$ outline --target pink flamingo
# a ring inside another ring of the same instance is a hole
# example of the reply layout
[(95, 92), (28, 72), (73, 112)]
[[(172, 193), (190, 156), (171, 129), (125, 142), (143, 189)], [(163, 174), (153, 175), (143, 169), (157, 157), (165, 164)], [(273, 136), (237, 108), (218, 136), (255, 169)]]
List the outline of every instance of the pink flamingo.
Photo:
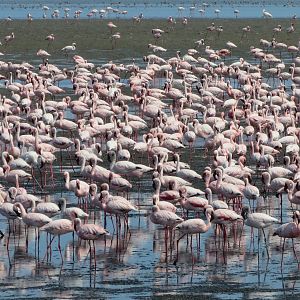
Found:
[(293, 222), (286, 223), (277, 228), (274, 233), (273, 236), (277, 236), (282, 237), (284, 238), (282, 246), (282, 248), (281, 269), (282, 269), (283, 261), (284, 250), (285, 242), (286, 238), (291, 238), (292, 240), (294, 254), (298, 263), (298, 261), (294, 246), (294, 240), (292, 239), (299, 237), (300, 235), (299, 216), (300, 215), (299, 211), (295, 211), (293, 215)]
[(125, 216), (125, 221), (128, 228), (128, 213), (132, 211), (137, 211), (138, 209), (126, 199), (120, 196), (114, 196), (110, 195), (108, 190), (102, 190), (100, 194), (100, 197), (102, 205), (102, 209), (107, 213), (113, 214), (116, 215), (116, 223), (118, 222), (119, 218), (120, 214), (121, 215)]
[(60, 253), (62, 264), (63, 262), (63, 258), (61, 250), (60, 240), (60, 236), (67, 233), (74, 232), (74, 226), (73, 221), (72, 221), (68, 219), (57, 219), (59, 220), (54, 220), (48, 223), (42, 227), (41, 226), (40, 231), (45, 231), (48, 233), (53, 235), (53, 237), (47, 247), (46, 252), (44, 259), (45, 258), (52, 243), (56, 235), (58, 236), (58, 249)]
[(206, 214), (207, 222), (206, 224), (202, 219), (195, 218), (197, 219), (192, 219), (186, 220), (176, 226), (175, 229), (179, 230), (180, 234), (181, 234), (179, 238), (177, 240), (177, 250), (176, 259), (174, 262), (175, 266), (177, 264), (178, 258), (179, 242), (185, 235), (190, 234), (201, 234), (207, 232), (211, 226), (211, 216), (208, 209), (205, 213)]
[(204, 211), (205, 208), (208, 204), (208, 200), (203, 198), (197, 197), (187, 197), (187, 190), (183, 187), (182, 186), (179, 190), (180, 197), (180, 203), (183, 209), (184, 209), (188, 212), (190, 210), (194, 211), (200, 213), (198, 212)]
[(211, 205), (207, 205), (206, 208), (207, 211), (208, 209), (211, 216), (211, 222), (216, 224), (220, 225), (223, 229), (224, 240), (226, 240), (227, 235), (226, 230), (226, 225), (232, 224), (240, 220), (244, 220), (242, 216), (237, 214), (235, 211), (228, 209), (221, 209), (213, 210), (212, 206)]
[(70, 181), (70, 176), (69, 172), (64, 172), (65, 184), (65, 188), (68, 190), (73, 191), (78, 198), (78, 201), (80, 204), (81, 200), (82, 200), (84, 204), (85, 201), (83, 200), (89, 195), (90, 187), (87, 183), (78, 179)]
[[(156, 199), (154, 196), (154, 203), (153, 201), (152, 211), (150, 215), (150, 219), (152, 223), (156, 224), (161, 225), (164, 227), (165, 231), (165, 241), (166, 253), (168, 248), (167, 244), (169, 233), (175, 226), (184, 221), (183, 219), (173, 212), (166, 210), (161, 210), (157, 204)], [(172, 237), (172, 234), (169, 235)], [(167, 260), (167, 255), (166, 258)]]
[(92, 261), (92, 253), (91, 240), (93, 244), (93, 255), (95, 262), (95, 266), (96, 268), (96, 264), (95, 255), (96, 257), (95, 250), (95, 245), (94, 241), (109, 235), (109, 233), (105, 228), (100, 225), (94, 224), (82, 224), (81, 219), (77, 217), (74, 221), (74, 228), (76, 233), (79, 238), (84, 240), (88, 240), (90, 248), (89, 253), (90, 251), (90, 257)]
[[(250, 211), (249, 207), (243, 207), (242, 212), (241, 214), (244, 220), (244, 224), (251, 227), (256, 228), (259, 230), (262, 229), (265, 241), (266, 249), (268, 257), (269, 259), (269, 254), (268, 250), (266, 237), (265, 235), (264, 228), (268, 227), (274, 224), (279, 224), (280, 222), (279, 220), (264, 213), (254, 212), (256, 213), (250, 213)], [(258, 244), (259, 242), (259, 236), (258, 238)]]
[[(30, 226), (39, 228), (47, 224), (52, 221), (49, 217), (45, 215), (40, 213), (32, 212), (27, 213), (24, 207), (21, 203), (16, 203), (13, 205), (13, 209), (18, 216), (22, 218), (23, 222), (29, 227)], [(39, 230), (38, 232), (38, 237), (37, 235), (38, 245), (38, 254), (39, 252), (39, 239), (40, 241), (39, 234)], [(32, 209), (34, 212), (35, 206), (35, 201), (32, 201)], [(27, 236), (27, 243), (28, 241), (28, 234)]]

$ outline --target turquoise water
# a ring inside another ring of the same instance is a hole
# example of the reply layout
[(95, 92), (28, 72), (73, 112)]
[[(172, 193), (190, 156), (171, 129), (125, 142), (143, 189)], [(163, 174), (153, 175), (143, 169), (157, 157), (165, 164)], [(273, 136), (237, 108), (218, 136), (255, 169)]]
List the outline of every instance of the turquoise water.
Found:
[[(262, 18), (262, 11), (264, 8), (277, 18), (288, 18), (293, 16), (300, 12), (299, 6), (300, 2), (296, 1), (283, 2), (279, 1), (202, 1), (142, 1), (94, 1), (90, 0), (80, 1), (60, 1), (56, 0), (52, 1), (22, 1), (10, 0), (0, 2), (0, 19), (4, 19), (9, 16), (13, 19), (26, 19), (29, 12), (33, 18), (39, 19), (44, 17), (50, 18), (55, 9), (59, 11), (58, 18), (65, 18), (63, 17), (74, 18), (74, 11), (81, 10), (80, 18), (88, 18), (87, 14), (94, 9), (95, 13), (91, 18), (107, 17), (112, 18), (130, 18), (138, 16), (142, 13), (144, 18), (167, 18), (168, 16), (179, 17), (214, 18), (236, 18)], [(43, 10), (43, 6), (47, 6), (50, 10)], [(238, 14), (233, 13), (235, 10), (239, 10)], [(107, 12), (99, 13), (100, 10), (104, 10)], [(214, 10), (221, 11), (217, 14)], [(198, 10), (206, 10), (202, 13)], [(182, 6), (182, 10), (177, 9)]]

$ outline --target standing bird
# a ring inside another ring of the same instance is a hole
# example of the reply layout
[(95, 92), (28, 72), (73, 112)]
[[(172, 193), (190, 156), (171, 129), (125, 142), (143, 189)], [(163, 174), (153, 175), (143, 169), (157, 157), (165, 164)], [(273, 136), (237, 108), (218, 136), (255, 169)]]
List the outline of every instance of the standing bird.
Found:
[(274, 233), (273, 236), (277, 236), (282, 237), (284, 238), (282, 246), (282, 253), (281, 264), (281, 268), (282, 270), (283, 259), (285, 242), (286, 238), (291, 238), (292, 240), (294, 254), (296, 258), (297, 258), (294, 246), (294, 240), (292, 239), (299, 237), (300, 235), (299, 217), (300, 215), (299, 211), (295, 211), (293, 215), (293, 221), (288, 223), (286, 223), (277, 228)]
[(48, 244), (45, 257), (56, 235), (58, 235), (58, 249), (60, 253), (61, 259), (62, 263), (63, 262), (63, 258), (61, 250), (60, 237), (61, 235), (69, 233), (74, 231), (74, 226), (73, 221), (72, 221), (68, 219), (60, 219), (52, 221), (40, 228), (41, 231), (45, 231), (48, 233), (53, 235), (53, 238), (51, 239), (49, 244)]
[(13, 39), (14, 41), (15, 36), (13, 31), (11, 34), (4, 37), (4, 40), (5, 44), (6, 44), (12, 41)]
[(106, 235), (109, 235), (109, 232), (103, 227), (99, 225), (95, 224), (82, 224), (81, 220), (80, 218), (76, 218), (74, 221), (74, 228), (79, 238), (85, 240), (96, 240)]
[(113, 50), (116, 46), (117, 40), (121, 38), (121, 36), (119, 32), (117, 32), (111, 36), (112, 44), (112, 48)]
[(213, 210), (212, 206), (211, 205), (207, 205), (206, 208), (206, 212), (208, 209), (208, 212), (211, 216), (211, 222), (220, 225), (223, 229), (223, 236), (225, 241), (227, 236), (226, 229), (226, 225), (231, 224), (232, 224), (237, 221), (242, 220), (243, 220), (243, 217), (239, 215), (234, 211), (229, 209), (221, 209)]
[(117, 28), (118, 27), (114, 24), (112, 23), (114, 22), (109, 22), (107, 25), (110, 30), (111, 35), (113, 31), (113, 29)]
[(282, 27), (280, 24), (278, 25), (277, 26), (273, 28), (273, 39), (275, 35), (282, 31)]
[(67, 201), (65, 198), (61, 198), (57, 201), (59, 206), (61, 210), (61, 217), (63, 218), (72, 219), (73, 215), (75, 214), (77, 218), (86, 218), (90, 215), (86, 213), (83, 210), (78, 207), (67, 207)]
[(220, 10), (219, 9), (215, 9), (214, 13), (216, 14), (217, 18), (219, 18)]
[(185, 9), (185, 8), (181, 6), (176, 9), (178, 9), (178, 13), (181, 18), (183, 12)]
[(157, 199), (153, 198), (154, 201), (151, 214), (150, 215), (150, 219), (152, 223), (164, 226), (166, 231), (168, 229), (173, 229), (176, 225), (184, 221), (184, 220), (174, 213), (166, 210), (160, 210), (160, 209), (155, 201)]
[(234, 48), (237, 48), (237, 45), (230, 41), (226, 42), (226, 44), (230, 49)]
[(218, 37), (220, 36), (220, 35), (223, 31), (223, 26), (219, 25), (219, 27), (218, 25), (216, 29)]
[(247, 33), (251, 31), (251, 27), (249, 25), (247, 26), (242, 28), (242, 34), (241, 39), (243, 39), (247, 34)]
[(150, 219), (152, 223), (156, 224), (161, 225), (164, 227), (165, 233), (165, 246), (166, 252), (167, 254), (168, 242), (168, 237), (172, 238), (172, 231), (175, 226), (184, 221), (183, 219), (173, 212), (165, 210), (160, 210), (159, 206), (157, 204), (155, 196), (153, 199), (154, 200), (151, 214), (150, 215)]
[(181, 234), (179, 238), (177, 240), (177, 252), (176, 259), (174, 262), (175, 266), (178, 260), (178, 256), (179, 242), (185, 235), (190, 234), (199, 234), (207, 232), (211, 226), (211, 216), (208, 209), (205, 213), (206, 214), (207, 222), (206, 224), (202, 219), (199, 218), (186, 220), (176, 226), (175, 229), (179, 230), (180, 234)]
[(47, 224), (52, 221), (49, 217), (41, 213), (37, 213), (33, 212), (27, 213), (22, 203), (17, 202), (17, 203), (14, 204), (13, 207), (14, 212), (19, 216), (17, 217), (21, 217), (23, 221), (27, 226), (40, 227), (41, 227)]
[(238, 9), (235, 9), (234, 12), (235, 17), (238, 18), (238, 16), (240, 12)]
[(120, 216), (124, 216), (124, 220), (127, 228), (128, 228), (128, 214), (132, 211), (137, 211), (138, 209), (126, 199), (120, 196), (116, 196), (110, 195), (108, 191), (107, 190), (103, 190), (100, 194), (101, 206), (105, 213), (107, 213), (115, 215), (116, 219), (116, 226), (118, 226), (118, 222), (120, 225)]
[(250, 200), (257, 200), (260, 194), (259, 189), (255, 186), (250, 184), (248, 178), (245, 178), (245, 187), (242, 192), (245, 198), (248, 199), (250, 205)]
[(69, 56), (67, 55), (73, 52), (75, 52), (76, 48), (76, 43), (74, 43), (76, 42), (72, 43), (72, 45), (69, 45), (62, 48), (61, 51), (67, 56)]
[(273, 15), (265, 10), (264, 8), (263, 11), (263, 17), (266, 18), (273, 18)]
[(86, 197), (88, 197), (90, 188), (89, 184), (88, 184), (84, 181), (78, 179), (74, 180), (70, 180), (70, 176), (69, 172), (64, 172), (65, 186), (66, 189), (74, 192), (78, 199), (79, 204), (82, 199), (83, 204), (85, 201)]
[(293, 33), (295, 30), (294, 23), (291, 23), (291, 24), (286, 30), (287, 33)]
[(49, 34), (51, 35), (46, 36), (45, 40), (49, 41), (48, 42), (47, 48), (49, 48), (50, 44), (52, 44), (54, 42), (55, 38), (54, 34)]
[(50, 56), (51, 56), (48, 52), (42, 49), (39, 49), (37, 53), (37, 56), (42, 58), (43, 62), (45, 62), (45, 58), (46, 59)]
[[(262, 230), (264, 237), (268, 258), (269, 258), (269, 254), (268, 250), (266, 237), (265, 235), (264, 228), (268, 227), (274, 224), (280, 224), (279, 220), (264, 213), (260, 213), (256, 212), (254, 213), (250, 213), (250, 211), (249, 207), (243, 207), (242, 212), (241, 214), (244, 220), (244, 224), (250, 227), (257, 228), (258, 230), (262, 229)], [(259, 242), (259, 237), (258, 239), (258, 244)]]
[(95, 263), (94, 263), (96, 268), (96, 263), (95, 256), (96, 258), (95, 247), (95, 243), (94, 241), (109, 235), (109, 233), (105, 228), (100, 225), (94, 224), (82, 224), (81, 219), (77, 217), (74, 221), (74, 228), (76, 233), (79, 238), (84, 240), (88, 240), (90, 248), (90, 257), (92, 261), (92, 253), (91, 240), (93, 244), (93, 255)]

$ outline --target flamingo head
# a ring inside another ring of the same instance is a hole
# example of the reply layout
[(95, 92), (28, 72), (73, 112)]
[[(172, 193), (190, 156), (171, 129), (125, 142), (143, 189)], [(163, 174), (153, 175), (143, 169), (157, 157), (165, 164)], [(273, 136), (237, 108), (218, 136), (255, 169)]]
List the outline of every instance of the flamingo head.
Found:
[(248, 213), (249, 215), (250, 210), (248, 206), (246, 206), (242, 208), (242, 210), (241, 214), (244, 220), (246, 220), (248, 217)]
[(298, 210), (294, 212), (293, 215), (293, 221), (298, 224), (300, 223), (300, 213)]
[(187, 189), (184, 187), (180, 187), (179, 189), (179, 193), (180, 197), (182, 197), (186, 196), (187, 192)]
[(20, 209), (21, 204), (19, 203), (15, 203), (13, 206), (13, 210), (19, 219), (20, 217), (21, 219), (21, 207)]
[(92, 200), (93, 200), (97, 193), (97, 185), (95, 184), (91, 184), (89, 188), (89, 193), (91, 196)]
[(64, 174), (64, 180), (66, 183), (67, 179), (68, 175), (69, 177), (69, 173), (68, 172), (64, 172), (63, 176)]
[(204, 213), (207, 217), (208, 215), (211, 222), (214, 218), (214, 210), (212, 206), (208, 204), (204, 206)]
[(10, 187), (8, 190), (8, 195), (10, 199), (14, 200), (18, 193), (17, 188), (15, 187)]

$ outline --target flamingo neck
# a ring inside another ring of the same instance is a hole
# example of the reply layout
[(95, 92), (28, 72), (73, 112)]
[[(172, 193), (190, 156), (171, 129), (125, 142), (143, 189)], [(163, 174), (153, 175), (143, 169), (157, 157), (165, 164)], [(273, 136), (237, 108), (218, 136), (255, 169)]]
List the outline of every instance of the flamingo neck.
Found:
[(20, 202), (18, 206), (20, 208), (21, 212), (21, 216), (22, 218), (26, 216), (27, 214), (27, 213), (24, 207)]
[(84, 170), (86, 163), (86, 159), (84, 156), (82, 160), (80, 172), (82, 173)]
[(180, 170), (180, 164), (179, 166), (180, 162), (178, 154), (176, 157), (176, 172), (177, 174)]
[(9, 153), (6, 152), (2, 152), (2, 156), (1, 154), (3, 166), (6, 165), (8, 165), (7, 161), (5, 156)]
[(62, 203), (61, 209), (62, 213), (64, 213), (66, 209), (66, 199), (63, 198), (61, 199)]
[(68, 172), (66, 176), (65, 187), (68, 191), (70, 187), (70, 177)]
[(31, 212), (35, 212), (36, 207), (36, 203), (35, 200), (31, 199)]

